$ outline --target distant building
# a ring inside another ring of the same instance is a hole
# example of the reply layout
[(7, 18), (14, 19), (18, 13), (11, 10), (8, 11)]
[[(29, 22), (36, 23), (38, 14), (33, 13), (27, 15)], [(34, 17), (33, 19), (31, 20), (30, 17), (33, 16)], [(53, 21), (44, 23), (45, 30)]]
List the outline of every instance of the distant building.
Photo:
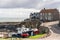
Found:
[(58, 9), (44, 9), (46, 8), (42, 9), (39, 13), (40, 13), (40, 20), (47, 21), (59, 20), (59, 13)]
[(34, 13), (32, 13), (30, 14), (30, 18), (31, 20), (40, 19), (40, 16), (38, 12)]

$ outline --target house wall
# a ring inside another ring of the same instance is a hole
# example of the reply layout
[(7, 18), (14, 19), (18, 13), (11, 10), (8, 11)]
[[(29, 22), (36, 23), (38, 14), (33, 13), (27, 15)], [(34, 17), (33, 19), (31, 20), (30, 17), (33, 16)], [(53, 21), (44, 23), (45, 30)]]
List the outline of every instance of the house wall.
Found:
[(40, 13), (40, 20), (52, 20), (52, 14), (50, 13)]
[[(42, 15), (40, 15), (40, 20), (59, 20), (59, 14), (57, 13), (42, 13)], [(51, 14), (51, 15), (50, 16), (50, 14)]]
[(59, 20), (59, 13), (55, 13), (54, 15), (54, 19), (57, 20)]
[(40, 13), (40, 20), (46, 21), (50, 21), (59, 20), (59, 11), (56, 9), (46, 9), (48, 10), (45, 9), (43, 10), (41, 10)]

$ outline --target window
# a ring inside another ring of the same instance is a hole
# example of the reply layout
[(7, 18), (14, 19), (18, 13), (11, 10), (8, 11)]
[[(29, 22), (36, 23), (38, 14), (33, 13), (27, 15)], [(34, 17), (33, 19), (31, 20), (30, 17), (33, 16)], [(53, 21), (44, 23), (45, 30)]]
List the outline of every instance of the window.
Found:
[(41, 20), (44, 18), (40, 17), (40, 21)]
[(51, 16), (51, 13), (48, 13), (49, 16)]
[(40, 13), (40, 20), (42, 20), (42, 13)]
[(47, 14), (48, 13), (44, 13), (44, 17), (46, 21), (48, 16)]
[(48, 13), (48, 20), (52, 20), (52, 18), (51, 13)]
[(40, 16), (42, 16), (42, 13), (40, 13)]

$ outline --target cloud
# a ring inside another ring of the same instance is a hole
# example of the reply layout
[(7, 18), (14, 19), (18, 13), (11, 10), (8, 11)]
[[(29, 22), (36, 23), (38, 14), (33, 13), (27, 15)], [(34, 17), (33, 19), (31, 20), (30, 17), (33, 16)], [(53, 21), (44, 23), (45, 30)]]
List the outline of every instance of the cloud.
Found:
[(60, 7), (60, 2), (55, 2), (57, 3), (54, 3), (44, 6), (46, 8), (56, 8)]
[(28, 18), (30, 13), (33, 12), (37, 12), (41, 10), (31, 9), (18, 8), (14, 9), (16, 8), (10, 9), (11, 8), (7, 9), (0, 9), (0, 18), (5, 18), (3, 17), (7, 18), (5, 17), (10, 18)]
[[(52, 7), (53, 9), (53, 6), (50, 5), (54, 4), (55, 5), (54, 3), (56, 3), (60, 2), (59, 0), (0, 0), (0, 8), (31, 8), (40, 9), (46, 7), (47, 8), (51, 8)], [(57, 6), (58, 5), (56, 5), (56, 6)]]
[(33, 12), (39, 12), (41, 10), (31, 9), (19, 8), (12, 8), (14, 9), (10, 8), (8, 9), (0, 9), (0, 22), (13, 22), (22, 21), (27, 18), (29, 18), (30, 13)]
[(31, 0), (0, 0), (0, 8), (16, 8), (20, 7), (18, 8), (22, 7), (27, 8), (31, 7), (32, 8), (36, 3), (37, 2), (39, 1)]

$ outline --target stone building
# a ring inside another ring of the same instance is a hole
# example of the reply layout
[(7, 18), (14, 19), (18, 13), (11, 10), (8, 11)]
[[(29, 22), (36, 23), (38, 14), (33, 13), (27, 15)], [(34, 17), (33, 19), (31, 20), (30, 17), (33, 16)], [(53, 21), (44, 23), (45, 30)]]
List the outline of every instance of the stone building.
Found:
[(39, 13), (40, 13), (40, 20), (46, 21), (50, 21), (59, 20), (59, 13), (58, 9), (44, 9), (46, 8), (42, 9)]

